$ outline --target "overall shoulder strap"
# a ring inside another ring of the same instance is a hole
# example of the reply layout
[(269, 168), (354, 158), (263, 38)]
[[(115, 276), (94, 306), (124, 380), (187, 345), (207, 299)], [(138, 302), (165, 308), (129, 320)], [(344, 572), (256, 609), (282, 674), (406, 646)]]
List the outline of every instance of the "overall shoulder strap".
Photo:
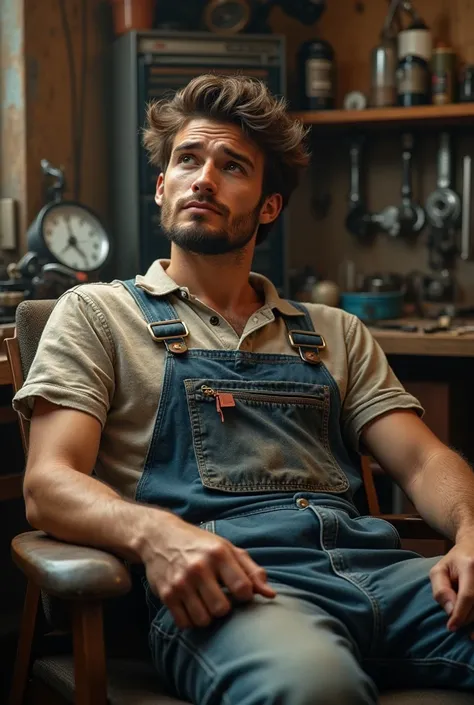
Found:
[(142, 313), (147, 325), (150, 335), (155, 342), (163, 342), (168, 351), (177, 354), (186, 352), (188, 348), (184, 339), (190, 334), (184, 322), (179, 319), (173, 306), (164, 298), (160, 298), (152, 296), (143, 289), (135, 285), (135, 280), (131, 279), (122, 281), (123, 286), (125, 287), (134, 299)]
[(324, 338), (314, 330), (314, 326), (310, 315), (307, 309), (302, 303), (293, 301), (288, 302), (303, 314), (297, 318), (283, 315), (288, 334), (290, 345), (299, 352), (301, 358), (306, 362), (313, 364), (317, 364), (321, 362), (320, 353), (326, 346)]

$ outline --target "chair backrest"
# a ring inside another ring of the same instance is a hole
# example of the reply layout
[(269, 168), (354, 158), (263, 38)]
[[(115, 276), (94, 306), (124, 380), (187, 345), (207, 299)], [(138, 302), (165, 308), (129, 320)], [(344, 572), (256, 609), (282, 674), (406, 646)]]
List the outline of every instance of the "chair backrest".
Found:
[[(20, 389), (28, 373), (36, 353), (40, 339), (50, 315), (57, 301), (49, 300), (30, 300), (22, 302), (18, 307), (16, 313), (16, 322), (15, 337), (4, 340), (12, 374), (13, 387), (15, 392)], [(26, 456), (28, 444), (29, 422), (19, 415), (20, 426), (24, 450)]]

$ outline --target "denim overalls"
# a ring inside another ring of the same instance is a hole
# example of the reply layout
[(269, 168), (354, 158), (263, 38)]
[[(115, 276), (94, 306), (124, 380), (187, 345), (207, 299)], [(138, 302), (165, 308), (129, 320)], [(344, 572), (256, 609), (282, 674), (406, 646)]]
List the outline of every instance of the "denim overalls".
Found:
[(396, 673), (396, 686), (422, 684), (474, 688), (474, 647), (467, 634), (449, 634), (445, 628), (447, 617), (432, 597), (428, 573), (435, 561), (401, 549), (398, 534), (388, 522), (359, 514), (352, 499), (362, 485), (358, 459), (349, 454), (341, 436), (339, 388), (320, 358), (325, 342), (313, 329), (311, 318), (302, 304), (295, 304), (302, 316), (287, 318), (288, 342), (300, 355), (251, 353), (242, 351), (187, 349), (187, 330), (166, 298), (155, 297), (129, 281), (123, 283), (137, 302), (156, 345), (166, 350), (166, 363), (152, 440), (136, 496), (137, 501), (158, 505), (244, 549), (267, 571), (268, 579), (279, 595), (273, 601), (257, 597), (251, 604), (236, 605), (230, 616), (213, 622), (210, 627), (178, 631), (167, 608), (146, 588), (152, 617), (150, 641), (156, 665), (174, 691), (194, 703), (235, 705), (280, 702), (288, 705), (378, 702), (373, 680), (388, 686)]

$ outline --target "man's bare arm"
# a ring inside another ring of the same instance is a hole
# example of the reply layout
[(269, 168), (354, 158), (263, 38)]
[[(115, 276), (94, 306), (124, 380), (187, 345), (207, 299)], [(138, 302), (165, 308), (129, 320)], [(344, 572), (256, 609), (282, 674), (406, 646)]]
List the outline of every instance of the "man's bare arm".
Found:
[(232, 605), (221, 588), (226, 586), (236, 599), (250, 600), (255, 592), (271, 598), (276, 594), (266, 581), (265, 571), (256, 564), (246, 552), (220, 537), (189, 524), (165, 510), (124, 500), (112, 489), (91, 476), (98, 452), (101, 433), (100, 423), (93, 417), (82, 412), (57, 406), (37, 397), (30, 429), (29, 452), (24, 488), (28, 521), (34, 526), (64, 541), (108, 549), (125, 558), (144, 563), (149, 583), (153, 590), (169, 608), (179, 627), (204, 626), (214, 617), (226, 614)]
[(474, 527), (474, 474), (468, 464), (457, 454), (439, 440), (415, 413), (407, 411), (393, 411), (380, 417), (366, 427), (361, 435), (363, 443), (385, 471), (397, 482), (411, 500), (420, 514), (429, 524), (448, 537), (454, 540), (458, 538), (464, 530), (472, 531)]
[(27, 518), (31, 525), (65, 541), (108, 549), (129, 560), (141, 560), (148, 524), (175, 518), (161, 510), (124, 501), (116, 491), (91, 476), (97, 456), (101, 433), (100, 423), (95, 417), (76, 410), (58, 407), (37, 397), (30, 428), (29, 453), (24, 485)]

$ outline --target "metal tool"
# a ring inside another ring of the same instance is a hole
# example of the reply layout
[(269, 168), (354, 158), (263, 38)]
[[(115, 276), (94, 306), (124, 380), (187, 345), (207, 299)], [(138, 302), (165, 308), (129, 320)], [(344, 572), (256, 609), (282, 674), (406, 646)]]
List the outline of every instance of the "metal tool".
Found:
[(425, 225), (426, 219), (425, 212), (421, 205), (415, 202), (412, 195), (412, 160), (414, 144), (414, 139), (412, 133), (406, 133), (402, 135), (402, 171), (401, 202), (401, 206), (389, 206), (380, 213), (373, 216), (373, 220), (385, 231), (393, 237), (408, 237), (421, 231)]
[(441, 132), (438, 153), (437, 180), (437, 187), (428, 197), (426, 203), (426, 212), (429, 223), (437, 228), (445, 228), (457, 225), (461, 214), (461, 199), (451, 186), (452, 180), (452, 155), (451, 138), (449, 132)]
[(474, 333), (474, 325), (466, 325), (464, 326), (460, 326), (450, 331), (452, 336), (460, 336)]
[(450, 316), (446, 315), (442, 315), (438, 317), (436, 324), (431, 325), (427, 326), (422, 329), (424, 333), (429, 334), (440, 332), (445, 332), (449, 331), (452, 325), (452, 320)]
[(429, 265), (432, 270), (437, 271), (454, 268), (455, 262), (455, 258), (457, 254), (456, 234), (454, 226), (445, 225), (440, 227), (431, 226), (428, 238), (429, 261)]
[(472, 165), (472, 161), (471, 156), (465, 155), (463, 159), (463, 177), (462, 210), (461, 243), (461, 259), (466, 260), (470, 258), (471, 251), (470, 237), (471, 215), (471, 199)]
[(361, 192), (361, 157), (363, 138), (358, 138), (353, 141), (350, 147), (350, 181), (349, 204), (349, 211), (346, 218), (346, 228), (362, 242), (366, 242), (370, 241), (374, 234), (376, 229), (372, 216), (368, 211)]

